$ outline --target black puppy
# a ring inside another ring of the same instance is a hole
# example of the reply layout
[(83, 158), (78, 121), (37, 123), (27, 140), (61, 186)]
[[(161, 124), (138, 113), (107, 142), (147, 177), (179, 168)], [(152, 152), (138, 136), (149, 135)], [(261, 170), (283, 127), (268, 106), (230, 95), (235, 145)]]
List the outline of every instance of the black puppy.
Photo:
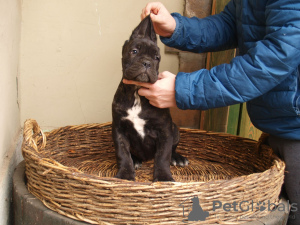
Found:
[[(117, 178), (135, 180), (135, 170), (141, 165), (142, 161), (146, 161), (154, 158), (154, 168), (153, 181), (174, 181), (170, 171), (170, 162), (174, 165), (184, 166), (188, 164), (188, 159), (175, 152), (179, 139), (179, 132), (170, 115), (169, 109), (162, 109), (152, 106), (146, 98), (138, 95), (138, 86), (125, 84), (121, 81), (115, 94), (112, 106), (112, 113), (113, 119), (112, 130), (118, 166)], [(158, 71), (160, 59), (160, 53), (158, 48), (156, 34), (149, 16), (144, 19), (132, 33), (131, 38), (125, 42), (122, 51), (122, 58), (123, 78), (143, 82), (155, 83), (158, 78)]]

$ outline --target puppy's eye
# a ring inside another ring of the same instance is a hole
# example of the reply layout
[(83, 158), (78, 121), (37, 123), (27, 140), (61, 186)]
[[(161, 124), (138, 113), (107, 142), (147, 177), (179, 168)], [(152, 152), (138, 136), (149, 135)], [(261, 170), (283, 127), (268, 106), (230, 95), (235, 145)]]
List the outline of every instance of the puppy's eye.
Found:
[(160, 60), (160, 58), (157, 54), (155, 57), (155, 60)]
[(133, 55), (138, 53), (138, 50), (137, 49), (133, 49), (133, 51), (132, 49), (130, 53), (133, 54)]

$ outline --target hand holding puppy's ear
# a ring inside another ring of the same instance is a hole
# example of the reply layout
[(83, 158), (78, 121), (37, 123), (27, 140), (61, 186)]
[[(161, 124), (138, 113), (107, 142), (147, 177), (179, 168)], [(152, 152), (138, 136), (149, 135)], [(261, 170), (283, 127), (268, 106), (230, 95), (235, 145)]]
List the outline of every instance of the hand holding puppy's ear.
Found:
[(142, 11), (141, 18), (143, 19), (150, 14), (150, 17), (153, 23), (153, 26), (156, 33), (161, 36), (166, 37), (171, 37), (176, 27), (176, 22), (175, 20), (168, 11), (162, 3), (158, 2), (151, 2), (146, 5), (146, 6)]

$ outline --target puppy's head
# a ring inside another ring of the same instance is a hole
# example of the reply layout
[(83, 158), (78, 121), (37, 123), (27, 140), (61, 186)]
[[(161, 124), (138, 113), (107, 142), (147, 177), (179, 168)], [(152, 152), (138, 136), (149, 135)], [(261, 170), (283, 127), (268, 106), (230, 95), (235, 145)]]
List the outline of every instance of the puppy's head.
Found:
[(123, 78), (130, 80), (133, 80), (143, 82), (155, 83), (158, 78), (158, 71), (160, 59), (160, 51), (157, 45), (157, 40), (156, 36), (150, 16), (148, 16), (142, 20), (140, 24), (136, 27), (132, 33), (129, 40), (127, 40), (123, 46), (122, 53), (122, 58)]

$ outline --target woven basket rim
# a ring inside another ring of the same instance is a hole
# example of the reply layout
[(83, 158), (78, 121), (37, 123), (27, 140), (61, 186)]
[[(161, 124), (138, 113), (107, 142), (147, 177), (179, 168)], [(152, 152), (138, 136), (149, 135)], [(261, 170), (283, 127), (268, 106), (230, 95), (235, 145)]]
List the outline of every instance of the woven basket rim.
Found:
[[(38, 150), (37, 144), (32, 140), (34, 143), (29, 147), (33, 150), (30, 153), (42, 162), (46, 163), (49, 167), (56, 166), (55, 169), (70, 173), (75, 177), (87, 178), (94, 182), (98, 182), (100, 183), (107, 182), (124, 183), (134, 185), (150, 185), (154, 186), (156, 185), (160, 186), (163, 184), (168, 186), (171, 185), (183, 183), (197, 184), (204, 183), (228, 182), (228, 180), (224, 179), (205, 181), (179, 182), (174, 181), (172, 182), (142, 182), (132, 181), (111, 177), (103, 177), (91, 174), (87, 174), (77, 169), (66, 166), (55, 160), (41, 157)], [(79, 125), (70, 125), (57, 128), (50, 131), (44, 132), (41, 130), (36, 121), (32, 119), (28, 119), (25, 123), (29, 127), (29, 131), (32, 126), (27, 124), (32, 124), (34, 131), (42, 136), (43, 142), (40, 148), (44, 148), (47, 142), (46, 135), (52, 133), (56, 133), (67, 128), (76, 130), (86, 128), (111, 126), (112, 122), (100, 123), (91, 123)], [(180, 131), (184, 131), (189, 130), (192, 134), (193, 132), (200, 133), (210, 135), (217, 135), (220, 137), (233, 137), (240, 140), (244, 142), (253, 143), (259, 143), (252, 139), (242, 137), (230, 134), (220, 132), (215, 132), (196, 129), (190, 128), (179, 128)], [(272, 166), (268, 169), (262, 172), (256, 172), (260, 174), (267, 173), (270, 170), (281, 170), (285, 164), (277, 155), (273, 154), (274, 161)], [(23, 143), (30, 142), (30, 135), (28, 139), (28, 130), (25, 129), (25, 124), (24, 129), (24, 139)], [(234, 177), (230, 179), (231, 181), (256, 174), (255, 173), (248, 175), (243, 175), (238, 177)]]

